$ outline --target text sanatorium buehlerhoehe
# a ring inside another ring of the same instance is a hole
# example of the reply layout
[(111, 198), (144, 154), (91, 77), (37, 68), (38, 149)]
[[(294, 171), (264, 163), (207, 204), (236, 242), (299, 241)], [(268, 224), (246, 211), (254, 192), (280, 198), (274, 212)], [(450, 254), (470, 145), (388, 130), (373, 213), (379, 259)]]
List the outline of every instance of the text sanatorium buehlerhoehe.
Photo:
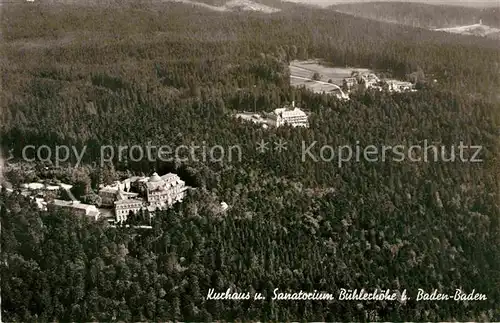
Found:
[[(337, 297), (333, 294), (321, 291), (305, 292), (301, 290), (297, 292), (281, 292), (277, 287), (273, 291), (272, 300), (326, 300), (355, 301), (397, 301), (404, 302), (411, 299), (408, 295), (406, 288), (402, 291), (377, 289), (373, 291), (360, 290), (356, 289), (352, 290), (343, 288), (338, 291)], [(473, 289), (469, 294), (457, 288), (452, 294), (441, 293), (436, 289), (430, 292), (428, 292), (422, 289), (418, 289), (416, 296), (416, 301), (444, 301), (448, 300), (461, 301), (474, 301), (487, 300), (486, 295), (478, 293)], [(215, 289), (209, 289), (206, 300), (262, 300), (267, 298), (260, 293), (240, 292), (233, 291), (229, 288), (224, 292), (216, 292)]]

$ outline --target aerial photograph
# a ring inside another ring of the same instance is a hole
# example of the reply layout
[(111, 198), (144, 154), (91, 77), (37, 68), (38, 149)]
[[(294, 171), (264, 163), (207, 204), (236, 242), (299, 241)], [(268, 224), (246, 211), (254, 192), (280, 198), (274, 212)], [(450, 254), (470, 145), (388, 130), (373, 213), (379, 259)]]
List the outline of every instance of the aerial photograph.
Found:
[(0, 322), (500, 322), (500, 0), (0, 0)]

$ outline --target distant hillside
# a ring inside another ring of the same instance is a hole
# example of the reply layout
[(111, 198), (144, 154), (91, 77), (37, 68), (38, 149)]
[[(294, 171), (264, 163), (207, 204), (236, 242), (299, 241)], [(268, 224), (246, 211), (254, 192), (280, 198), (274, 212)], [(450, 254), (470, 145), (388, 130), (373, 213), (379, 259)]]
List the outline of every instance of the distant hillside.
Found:
[(474, 24), (472, 25), (468, 25), (448, 28), (444, 28), (436, 29), (438, 31), (442, 31), (464, 35), (485, 36), (494, 39), (499, 39), (500, 33), (500, 28), (494, 28), (480, 24)]
[[(67, 4), (83, 6), (116, 6), (121, 7), (148, 8), (157, 5), (162, 5), (170, 2), (183, 3), (198, 8), (221, 12), (228, 11), (252, 11), (268, 13), (278, 12), (284, 9), (295, 8), (301, 5), (288, 2), (284, 2), (280, 0), (33, 0), (32, 5), (41, 4)], [(25, 0), (14, 0), (8, 3), (25, 3), (30, 4)]]
[(307, 7), (311, 7), (311, 4), (306, 2), (302, 3), (286, 0), (162, 0), (165, 1), (175, 1), (190, 2), (212, 6), (217, 10), (221, 8), (225, 8), (228, 10), (234, 11), (238, 9), (257, 11), (271, 12), (275, 12), (280, 10), (295, 9)]
[[(272, 13), (277, 12), (282, 10), (276, 6), (271, 6), (265, 4), (260, 1), (244, 0), (232, 0), (228, 1), (222, 0), (201, 0), (197, 1), (191, 0), (171, 0), (173, 1), (182, 2), (203, 7), (207, 9), (218, 11), (255, 11), (267, 13)], [(280, 5), (282, 1), (266, 1), (273, 5), (277, 4)]]
[(371, 2), (367, 3), (362, 3), (339, 4), (330, 7), (340, 12), (377, 20), (396, 23), (430, 29), (455, 27), (457, 26), (478, 24), (481, 19), (483, 25), (494, 27), (500, 27), (500, 14), (499, 9), (494, 7), (482, 9), (447, 5), (436, 5), (417, 3), (395, 2)]
[[(498, 0), (411, 0), (411, 2), (417, 3), (421, 3), (433, 5), (437, 5), (458, 6), (466, 7), (483, 8), (498, 7), (499, 5)], [(293, 2), (326, 7), (328, 6), (349, 3), (367, 3), (375, 1), (373, 0), (286, 0)], [(394, 3), (397, 2), (401, 2), (401, 0), (386, 0), (386, 2), (390, 2)]]
[[(283, 1), (279, 0), (254, 0), (250, 1), (251, 0), (245, 2), (252, 2), (269, 6), (274, 7), (279, 7), (282, 5)], [(227, 3), (231, 3), (235, 1), (233, 0), (195, 0), (195, 1), (211, 5), (218, 6), (223, 6), (227, 4)]]
[(170, 0), (173, 1), (182, 2), (200, 6), (210, 9), (218, 11), (235, 11), (239, 10), (248, 11), (256, 11), (260, 12), (269, 13), (277, 12), (281, 10), (281, 0), (274, 1), (270, 0), (265, 1), (241, 0)]

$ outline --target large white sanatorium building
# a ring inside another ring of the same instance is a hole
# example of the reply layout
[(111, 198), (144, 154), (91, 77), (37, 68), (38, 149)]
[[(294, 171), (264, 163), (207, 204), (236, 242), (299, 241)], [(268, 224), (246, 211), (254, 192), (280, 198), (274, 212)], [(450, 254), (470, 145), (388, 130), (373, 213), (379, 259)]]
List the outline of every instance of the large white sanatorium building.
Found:
[(290, 125), (294, 127), (307, 127), (309, 126), (308, 122), (308, 118), (305, 112), (295, 107), (294, 101), (291, 107), (287, 107), (275, 109), (273, 112), (267, 115), (269, 124), (273, 126), (278, 127), (285, 125)]
[[(162, 209), (167, 208), (180, 201), (185, 197), (188, 188), (178, 175), (171, 173), (161, 176), (155, 173), (150, 177), (133, 177), (115, 185), (102, 188), (99, 193), (102, 200), (101, 206), (114, 207), (116, 219), (116, 223), (126, 221), (130, 212), (136, 213), (142, 210), (147, 210), (153, 213), (157, 208)], [(128, 191), (132, 188), (138, 193)]]
[(245, 112), (236, 114), (236, 117), (241, 119), (247, 121), (258, 124), (262, 124), (265, 129), (269, 126), (274, 127), (278, 127), (286, 125), (290, 125), (293, 127), (309, 127), (308, 118), (306, 113), (300, 109), (295, 107), (295, 103), (293, 101), (291, 106), (285, 106), (285, 107), (276, 109), (272, 112), (259, 114), (255, 113), (251, 113)]

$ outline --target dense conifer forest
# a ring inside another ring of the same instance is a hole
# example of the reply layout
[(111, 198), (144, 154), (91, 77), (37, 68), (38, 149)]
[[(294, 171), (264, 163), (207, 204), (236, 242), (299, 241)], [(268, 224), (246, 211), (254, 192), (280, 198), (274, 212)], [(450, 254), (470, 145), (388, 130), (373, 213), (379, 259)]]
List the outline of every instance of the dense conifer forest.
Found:
[[(83, 165), (66, 178), (82, 182), (84, 194), (95, 191), (102, 177), (116, 178), (123, 173), (178, 172), (196, 188), (180, 205), (157, 213), (152, 222), (153, 229), (112, 228), (103, 221), (95, 221), (62, 212), (41, 212), (22, 194), (0, 192), (1, 220), (1, 274), (2, 318), (6, 321), (209, 321), (220, 320), (299, 321), (403, 321), (500, 320), (500, 165), (499, 161), (500, 115), (500, 49), (494, 40), (446, 34), (356, 18), (327, 10), (293, 7), (274, 14), (214, 12), (177, 3), (94, 6), (50, 5), (25, 3), (2, 7), (2, 100), (0, 118), (1, 147), (19, 159), (25, 144), (89, 146)], [(367, 67), (402, 79), (415, 72), (424, 73), (426, 81), (418, 92), (392, 94), (387, 92), (359, 91), (349, 101), (290, 87), (288, 64), (293, 59), (321, 58), (334, 66)], [(449, 147), (461, 143), (483, 146), (480, 163), (452, 162), (349, 161), (340, 167), (335, 162), (301, 160), (301, 142), (323, 145), (413, 145), (425, 140)], [(194, 142), (225, 146), (241, 145), (243, 158), (234, 161), (118, 162), (104, 169), (95, 163), (101, 145), (188, 145)], [(410, 299), (406, 303), (383, 301), (271, 301), (274, 288), (282, 290), (326, 291), (334, 293), (340, 289), (408, 289)], [(293, 100), (310, 113), (310, 129), (264, 129), (232, 119), (233, 112), (247, 110), (269, 111)], [(418, 288), (451, 292), (458, 288), (486, 294), (486, 302), (414, 301)], [(206, 299), (208, 289), (260, 292), (268, 296), (266, 300), (215, 301)], [(286, 140), (288, 150), (259, 153), (254, 144), (261, 140), (271, 141)], [(50, 178), (53, 174), (38, 172), (29, 179)], [(231, 206), (224, 214), (218, 207), (221, 200)], [(5, 175), (14, 183), (15, 173)]]

